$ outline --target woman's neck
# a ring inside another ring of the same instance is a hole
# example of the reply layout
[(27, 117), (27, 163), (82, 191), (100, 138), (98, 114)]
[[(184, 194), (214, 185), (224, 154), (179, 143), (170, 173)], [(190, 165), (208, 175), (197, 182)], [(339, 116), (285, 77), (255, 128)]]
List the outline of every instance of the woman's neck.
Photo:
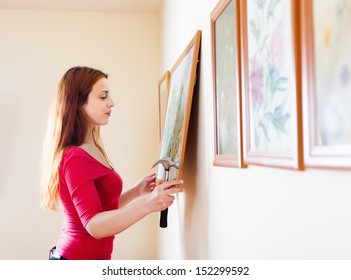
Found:
[(84, 141), (82, 144), (83, 145), (94, 145), (95, 147), (95, 142), (93, 138), (93, 134), (92, 132), (93, 128), (89, 128), (91, 129), (88, 129), (88, 131)]

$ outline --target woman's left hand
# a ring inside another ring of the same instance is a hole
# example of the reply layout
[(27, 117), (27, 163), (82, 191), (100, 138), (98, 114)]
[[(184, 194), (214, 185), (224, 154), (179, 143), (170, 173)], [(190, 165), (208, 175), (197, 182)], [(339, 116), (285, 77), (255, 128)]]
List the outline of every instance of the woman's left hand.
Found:
[(136, 188), (138, 189), (139, 195), (140, 196), (147, 194), (151, 192), (155, 189), (156, 184), (155, 183), (156, 174), (154, 173), (151, 174), (139, 180), (135, 185)]

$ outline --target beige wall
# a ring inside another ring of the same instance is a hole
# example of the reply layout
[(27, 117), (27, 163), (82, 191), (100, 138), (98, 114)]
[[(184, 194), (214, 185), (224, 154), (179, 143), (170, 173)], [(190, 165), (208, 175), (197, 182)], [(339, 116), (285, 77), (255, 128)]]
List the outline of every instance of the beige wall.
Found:
[[(49, 107), (59, 79), (68, 68), (78, 65), (85, 65), (99, 68), (110, 74), (110, 87), (116, 104), (109, 125), (102, 129), (105, 146), (118, 172), (122, 175), (126, 187), (151, 171), (151, 167), (158, 155), (158, 139), (157, 90), (158, 68), (157, 38), (158, 22), (156, 15), (135, 15), (84, 13), (17, 11), (1, 10), (0, 15), (0, 181), (0, 259), (46, 259), (50, 247), (54, 245), (60, 229), (62, 213), (47, 213), (39, 210), (39, 165), (42, 141)], [(116, 237), (114, 259), (153, 259), (157, 257), (156, 241), (157, 225), (156, 216), (153, 215)]]
[(213, 105), (210, 27), (210, 14), (218, 0), (165, 0), (161, 11), (159, 24), (160, 36), (159, 46), (160, 52), (160, 67), (159, 78), (166, 70), (171, 68), (198, 29), (202, 30), (202, 39), (200, 65), (199, 91), (195, 93), (184, 166), (185, 192), (180, 195), (176, 205), (169, 210), (169, 227), (161, 232), (160, 245), (160, 258), (167, 259), (351, 259), (351, 253), (351, 185), (351, 172), (307, 169), (303, 172), (252, 166), (246, 169), (236, 169), (213, 166)]

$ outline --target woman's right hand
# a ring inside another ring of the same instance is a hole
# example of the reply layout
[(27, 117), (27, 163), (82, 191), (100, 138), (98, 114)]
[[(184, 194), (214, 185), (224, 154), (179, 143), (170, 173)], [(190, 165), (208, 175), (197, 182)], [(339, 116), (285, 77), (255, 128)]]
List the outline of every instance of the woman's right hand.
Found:
[(180, 186), (183, 182), (183, 180), (173, 180), (167, 181), (155, 187), (155, 189), (146, 197), (147, 201), (146, 202), (148, 206), (150, 212), (159, 212), (166, 209), (167, 208), (173, 204), (174, 198), (175, 200), (174, 194), (181, 192), (182, 192), (182, 188)]

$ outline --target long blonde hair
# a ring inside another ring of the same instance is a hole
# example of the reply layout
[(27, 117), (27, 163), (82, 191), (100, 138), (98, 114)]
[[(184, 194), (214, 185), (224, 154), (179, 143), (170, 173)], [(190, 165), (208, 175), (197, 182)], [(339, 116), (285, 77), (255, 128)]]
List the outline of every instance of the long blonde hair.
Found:
[[(70, 69), (65, 73), (59, 83), (57, 93), (51, 109), (47, 127), (46, 135), (44, 139), (41, 163), (41, 208), (46, 209), (57, 210), (59, 199), (58, 189), (59, 185), (59, 167), (63, 154), (68, 147), (75, 146), (80, 146), (84, 141), (89, 129), (88, 123), (81, 107), (86, 103), (93, 86), (100, 78), (108, 78), (108, 75), (98, 70), (91, 68), (78, 66)], [(93, 139), (95, 144), (110, 163), (103, 146), (100, 135), (100, 126), (95, 126), (92, 130)]]

